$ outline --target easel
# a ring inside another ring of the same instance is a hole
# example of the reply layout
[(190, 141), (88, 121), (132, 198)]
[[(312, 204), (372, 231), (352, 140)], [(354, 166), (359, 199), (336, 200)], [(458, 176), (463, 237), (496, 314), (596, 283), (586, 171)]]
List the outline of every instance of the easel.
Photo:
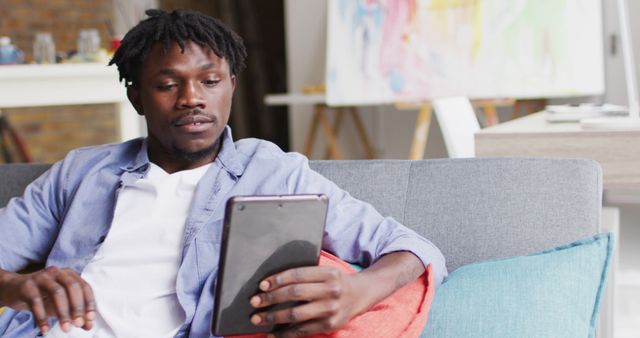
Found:
[(416, 103), (404, 103), (400, 102), (395, 104), (396, 109), (401, 110), (413, 110), (417, 109), (419, 110), (414, 130), (409, 156), (409, 160), (418, 160), (423, 158), (426, 147), (432, 116), (432, 106), (430, 102)]
[(547, 104), (547, 99), (522, 99), (515, 101), (511, 114), (511, 119), (515, 119), (515, 118), (519, 117), (520, 113), (524, 110), (525, 115), (544, 110)]
[(481, 108), (484, 116), (484, 127), (494, 126), (500, 123), (497, 111), (497, 107), (504, 107), (515, 106), (518, 102), (518, 100), (511, 98), (503, 98), (501, 99), (477, 99), (471, 100), (472, 106), (479, 108)]
[[(304, 87), (303, 94), (273, 94), (265, 96), (265, 104), (270, 105), (289, 105), (304, 104), (314, 106), (314, 113), (305, 140), (303, 152), (307, 157), (311, 157), (319, 128), (327, 142), (324, 158), (329, 159), (342, 159), (343, 155), (338, 144), (338, 137), (345, 114), (350, 115), (354, 122), (359, 139), (363, 146), (367, 158), (371, 160), (375, 156), (374, 151), (356, 107), (352, 106), (334, 107), (327, 106), (323, 86)], [(523, 108), (527, 114), (543, 110), (547, 100), (516, 100), (508, 97), (507, 99), (478, 99), (470, 100), (473, 106), (482, 110), (484, 119), (484, 126), (492, 126), (499, 123), (497, 107), (513, 107), (512, 116), (517, 116)], [(409, 156), (410, 160), (418, 160), (424, 157), (432, 115), (432, 107), (430, 102), (412, 103), (400, 103), (395, 104), (396, 109), (403, 110), (418, 110)], [(335, 117), (332, 124), (328, 116), (330, 111), (335, 111)]]
[[(325, 158), (330, 159), (342, 159), (343, 157), (338, 145), (337, 139), (342, 125), (343, 117), (346, 113), (351, 116), (357, 130), (360, 141), (363, 146), (368, 159), (374, 159), (374, 151), (356, 107), (341, 107), (331, 108), (323, 104), (316, 104), (314, 107), (314, 114), (305, 142), (303, 154), (308, 157), (312, 154), (318, 129), (321, 128), (327, 143), (327, 148), (325, 154)], [(335, 114), (335, 118), (332, 126), (329, 122), (326, 111), (334, 108)]]
[[(310, 157), (312, 153), (314, 146), (318, 129), (320, 128), (327, 142), (327, 147), (324, 158), (327, 159), (342, 159), (343, 157), (339, 147), (337, 139), (342, 126), (343, 116), (347, 113), (352, 119), (356, 127), (359, 138), (364, 148), (367, 159), (374, 159), (374, 151), (361, 118), (357, 109), (355, 106), (337, 107), (329, 107), (323, 103), (316, 103), (314, 106), (314, 114), (306, 138), (303, 152), (305, 156)], [(308, 94), (325, 94), (325, 88), (323, 84), (318, 86), (307, 86), (303, 88), (303, 93)], [(328, 110), (333, 110), (336, 114), (332, 125), (330, 124), (327, 115)]]
[[(395, 107), (400, 110), (419, 110), (414, 130), (412, 142), (409, 154), (409, 160), (418, 160), (423, 159), (428, 137), (432, 116), (432, 107), (431, 102), (424, 102), (422, 103), (396, 103)], [(498, 124), (499, 120), (496, 107), (513, 106), (512, 114), (512, 118), (517, 117), (517, 114), (524, 108), (526, 113), (532, 113), (543, 109), (546, 104), (546, 100), (517, 100), (509, 98), (505, 99), (481, 99), (471, 100), (472, 106), (481, 108), (484, 115), (485, 126), (492, 126)]]

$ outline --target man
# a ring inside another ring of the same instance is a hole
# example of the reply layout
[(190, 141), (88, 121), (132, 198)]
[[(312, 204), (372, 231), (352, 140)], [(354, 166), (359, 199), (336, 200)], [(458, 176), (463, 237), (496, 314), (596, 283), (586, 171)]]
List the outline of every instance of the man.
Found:
[[(194, 12), (149, 10), (148, 17), (126, 35), (110, 64), (116, 64), (136, 112), (146, 117), (149, 137), (123, 143), (76, 149), (27, 188), (23, 197), (12, 200), (0, 214), (0, 305), (10, 308), (0, 319), (0, 332), (10, 336), (32, 336), (37, 330), (55, 337), (208, 337), (212, 310), (225, 201), (233, 195), (324, 193), (330, 198), (323, 248), (347, 261), (369, 267), (360, 273), (348, 275), (338, 269), (322, 266), (293, 269), (271, 276), (260, 283), (261, 292), (249, 301), (258, 311), (250, 320), (255, 324), (293, 323), (290, 329), (277, 333), (284, 337), (336, 331), (353, 318), (422, 274), (430, 263), (437, 284), (446, 273), (443, 256), (431, 243), (389, 218), (382, 217), (370, 205), (356, 200), (308, 167), (306, 158), (296, 153), (285, 153), (269, 142), (251, 139), (234, 142), (227, 124), (237, 75), (243, 67), (246, 53), (241, 39), (216, 19)], [(309, 301), (290, 309), (271, 312), (259, 310), (271, 304), (298, 300)], [(46, 269), (27, 274), (14, 273), (33, 262), (46, 262)]]

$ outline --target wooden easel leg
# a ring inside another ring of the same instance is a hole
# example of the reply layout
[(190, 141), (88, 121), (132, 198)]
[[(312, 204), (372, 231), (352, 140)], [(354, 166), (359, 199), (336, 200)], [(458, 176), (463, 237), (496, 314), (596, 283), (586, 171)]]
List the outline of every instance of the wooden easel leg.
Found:
[(305, 142), (303, 153), (306, 157), (310, 158), (313, 148), (315, 142), (316, 134), (317, 130), (319, 126), (320, 115), (322, 114), (322, 107), (317, 104), (314, 108), (314, 113), (312, 121), (309, 128)]
[(318, 117), (319, 123), (325, 137), (327, 141), (331, 154), (331, 159), (342, 159), (342, 156), (338, 146), (336, 137), (333, 133), (330, 125), (324, 113), (324, 110), (321, 106), (317, 111), (319, 112)]
[[(343, 117), (344, 113), (343, 108), (336, 108), (335, 111), (335, 118), (332, 130), (332, 133), (335, 137), (337, 141), (337, 139), (342, 125)], [(331, 150), (329, 146), (327, 145), (325, 152), (324, 159), (332, 157), (331, 156)]]
[(528, 100), (525, 113), (526, 115), (538, 112), (544, 110), (547, 104), (547, 100), (545, 99), (534, 99), (532, 100)]
[(520, 100), (516, 100), (516, 101), (511, 112), (511, 120), (515, 119), (519, 116), (520, 112), (521, 111), (523, 106), (523, 102)]
[(432, 109), (431, 104), (426, 103), (421, 106), (417, 119), (416, 124), (414, 131), (414, 134), (409, 157), (410, 160), (418, 160), (423, 159), (428, 137), (430, 122), (431, 121)]
[(547, 99), (527, 99), (525, 100), (516, 100), (511, 114), (511, 118), (513, 119), (517, 118), (522, 110), (524, 109), (524, 115), (526, 115), (544, 110), (547, 104)]
[(483, 109), (487, 126), (491, 126), (499, 124), (499, 120), (496, 108), (493, 104), (485, 104), (484, 106), (483, 104)]
[(354, 107), (350, 107), (349, 112), (353, 119), (355, 123), (359, 136), (360, 140), (364, 147), (366, 155), (368, 159), (374, 159), (374, 153), (373, 148), (369, 140), (363, 123), (360, 117), (356, 108)]

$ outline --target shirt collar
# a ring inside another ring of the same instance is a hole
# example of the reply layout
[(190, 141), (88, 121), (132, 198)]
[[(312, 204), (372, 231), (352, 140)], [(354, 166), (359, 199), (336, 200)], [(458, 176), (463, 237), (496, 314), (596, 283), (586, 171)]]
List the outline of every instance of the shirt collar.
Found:
[[(219, 162), (224, 169), (236, 177), (241, 176), (245, 168), (240, 154), (236, 149), (232, 135), (231, 128), (227, 125), (223, 131), (222, 138), (222, 145), (218, 154), (215, 160)], [(150, 165), (148, 154), (148, 139), (144, 138), (138, 151), (134, 159), (121, 168), (123, 170), (129, 172), (137, 172), (142, 170), (145, 174), (148, 170)]]
[(143, 138), (140, 147), (133, 160), (120, 168), (127, 172), (137, 172), (141, 170), (146, 173), (149, 169), (150, 163), (148, 156), (148, 138)]
[(233, 139), (232, 134), (231, 128), (227, 125), (223, 131), (222, 140), (222, 145), (220, 150), (215, 160), (220, 162), (223, 168), (233, 175), (237, 177), (242, 175), (246, 166), (243, 163), (241, 154), (237, 150)]

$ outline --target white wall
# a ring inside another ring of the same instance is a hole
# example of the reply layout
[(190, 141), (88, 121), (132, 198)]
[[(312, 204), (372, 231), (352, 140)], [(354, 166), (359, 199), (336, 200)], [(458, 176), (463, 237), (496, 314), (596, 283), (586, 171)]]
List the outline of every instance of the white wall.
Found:
[(146, 14), (144, 12), (148, 9), (159, 7), (158, 0), (112, 0), (114, 18), (113, 27), (115, 36), (123, 37), (126, 33), (142, 19), (146, 18)]
[[(620, 39), (620, 32), (616, 0), (603, 0), (604, 18), (604, 29), (606, 80), (607, 92), (605, 97), (607, 102), (626, 105), (627, 103), (627, 97)], [(632, 42), (634, 49), (635, 56), (636, 72), (640, 69), (640, 21), (637, 14), (640, 14), (640, 1), (634, 0), (627, 0), (630, 19), (630, 24), (632, 32)], [(612, 53), (612, 44), (615, 44), (615, 54)], [(615, 43), (611, 40), (616, 39)]]
[[(287, 57), (287, 65), (288, 87), (290, 92), (300, 92), (303, 86), (321, 84), (324, 80), (325, 48), (326, 30), (322, 29), (326, 24), (326, 1), (308, 0), (285, 0), (285, 22)], [(312, 107), (304, 105), (289, 106), (289, 125), (291, 150), (302, 151), (308, 123), (311, 121)]]

